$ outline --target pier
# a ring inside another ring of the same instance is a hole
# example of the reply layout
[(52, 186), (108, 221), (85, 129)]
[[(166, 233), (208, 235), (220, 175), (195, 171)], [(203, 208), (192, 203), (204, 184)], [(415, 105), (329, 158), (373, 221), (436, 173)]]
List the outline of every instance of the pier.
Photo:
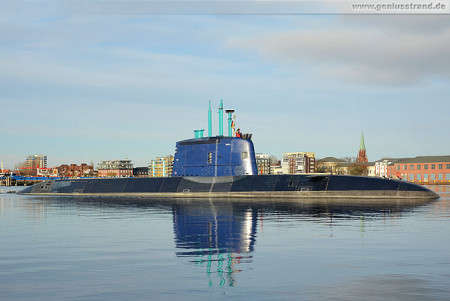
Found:
[(26, 186), (31, 185), (48, 180), (50, 179), (47, 177), (34, 177), (14, 176), (2, 176), (4, 177), (0, 177), (0, 186), (4, 186), (8, 187), (13, 186)]

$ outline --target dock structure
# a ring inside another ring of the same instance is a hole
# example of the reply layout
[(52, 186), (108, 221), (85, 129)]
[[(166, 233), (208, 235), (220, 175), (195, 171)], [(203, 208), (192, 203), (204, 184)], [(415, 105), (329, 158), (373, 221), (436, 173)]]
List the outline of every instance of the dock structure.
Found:
[(6, 176), (0, 177), (0, 186), (4, 186), (8, 187), (13, 186), (24, 186), (33, 185), (41, 182), (46, 181), (53, 178), (45, 177), (32, 177), (16, 176), (12, 175), (14, 176)]

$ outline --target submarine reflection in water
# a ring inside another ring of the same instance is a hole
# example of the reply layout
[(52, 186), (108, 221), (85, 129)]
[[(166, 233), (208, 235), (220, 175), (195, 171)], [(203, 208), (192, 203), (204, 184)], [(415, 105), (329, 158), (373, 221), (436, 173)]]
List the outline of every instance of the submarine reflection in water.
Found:
[(258, 219), (269, 218), (282, 219), (286, 218), (325, 224), (331, 227), (343, 220), (361, 220), (361, 227), (365, 227), (363, 220), (394, 219), (415, 208), (433, 202), (428, 199), (380, 200), (368, 200), (319, 199), (300, 202), (276, 202), (268, 201), (253, 203), (210, 200), (209, 202), (199, 201), (177, 201), (172, 203), (173, 223), (177, 256), (193, 258), (192, 262), (205, 269), (208, 276), (210, 286), (214, 286), (214, 282), (218, 282), (220, 286), (234, 286), (236, 282), (236, 272), (240, 272), (239, 264), (251, 263), (255, 244)]
[(209, 279), (209, 286), (214, 286), (213, 279), (217, 280), (219, 286), (235, 286), (235, 273), (241, 271), (237, 268), (237, 264), (250, 261), (251, 257), (249, 253), (254, 251), (257, 217), (257, 210), (244, 205), (224, 202), (182, 203), (173, 204), (173, 221), (176, 246), (178, 250), (175, 255), (182, 257), (194, 257), (194, 263), (205, 268)]

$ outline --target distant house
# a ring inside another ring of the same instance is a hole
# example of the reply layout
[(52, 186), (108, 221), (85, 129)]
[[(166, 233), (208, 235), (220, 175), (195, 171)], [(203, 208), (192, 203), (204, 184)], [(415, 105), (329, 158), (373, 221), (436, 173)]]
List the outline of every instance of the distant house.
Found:
[(323, 158), (316, 161), (316, 168), (317, 172), (326, 173), (336, 173), (337, 169), (337, 166), (342, 163), (345, 163), (344, 160), (335, 158), (336, 157), (325, 157), (327, 158)]
[(269, 156), (268, 154), (264, 154), (258, 153), (256, 154), (255, 155), (256, 161), (258, 174), (270, 174), (270, 161)]
[(149, 168), (147, 167), (137, 167), (133, 168), (133, 176), (136, 177), (148, 177), (149, 173)]
[(388, 166), (400, 160), (402, 160), (405, 158), (384, 158), (374, 162), (375, 166), (375, 176), (379, 177), (383, 177), (385, 178), (389, 177), (388, 170)]
[(376, 175), (376, 169), (375, 162), (365, 162), (367, 163), (363, 163), (367, 166), (367, 176), (375, 177)]
[(270, 167), (270, 174), (278, 175), (279, 174), (283, 174), (282, 168), (280, 164), (271, 164)]
[(346, 175), (352, 174), (357, 175), (376, 176), (376, 167), (374, 162), (347, 162), (341, 159), (338, 159), (334, 157), (328, 157), (321, 159), (317, 160), (317, 168), (318, 172), (324, 173), (328, 173)]
[(130, 160), (126, 159), (125, 160), (121, 160), (115, 159), (117, 160), (112, 160), (102, 161), (102, 162), (98, 164), (98, 176), (101, 177), (131, 177), (133, 174), (133, 165)]
[(315, 173), (316, 171), (315, 152), (292, 152), (290, 153), (282, 153), (281, 165), (283, 174), (294, 174), (311, 173)]
[(93, 165), (88, 165), (84, 163), (83, 163), (79, 165), (75, 164), (69, 164), (71, 165), (64, 164), (56, 168), (58, 172), (58, 175), (62, 177), (74, 177), (93, 176), (94, 174), (94, 169)]
[(450, 184), (450, 155), (446, 155), (444, 156), (420, 156), (413, 158), (405, 158), (389, 164), (388, 169), (388, 177), (401, 179), (418, 183), (441, 184)]
[(165, 155), (167, 156), (158, 157), (149, 163), (148, 172), (149, 177), (170, 177), (172, 176), (174, 157), (171, 155)]
[(27, 156), (25, 164), (25, 168), (26, 167), (34, 169), (38, 167), (43, 168), (47, 168), (47, 156), (42, 154), (43, 155), (36, 155), (38, 154), (34, 155)]

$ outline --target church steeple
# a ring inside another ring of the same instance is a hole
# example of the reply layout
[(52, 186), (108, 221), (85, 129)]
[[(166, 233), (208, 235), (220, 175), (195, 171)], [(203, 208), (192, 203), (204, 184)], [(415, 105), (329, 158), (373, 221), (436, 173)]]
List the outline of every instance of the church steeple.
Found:
[(360, 146), (360, 150), (364, 150), (366, 149), (365, 146), (363, 133), (363, 131), (361, 135)]
[(365, 145), (364, 140), (363, 131), (361, 135), (361, 136), (359, 152), (358, 153), (357, 160), (355, 160), (359, 163), (366, 163), (368, 162), (368, 158), (367, 158)]

